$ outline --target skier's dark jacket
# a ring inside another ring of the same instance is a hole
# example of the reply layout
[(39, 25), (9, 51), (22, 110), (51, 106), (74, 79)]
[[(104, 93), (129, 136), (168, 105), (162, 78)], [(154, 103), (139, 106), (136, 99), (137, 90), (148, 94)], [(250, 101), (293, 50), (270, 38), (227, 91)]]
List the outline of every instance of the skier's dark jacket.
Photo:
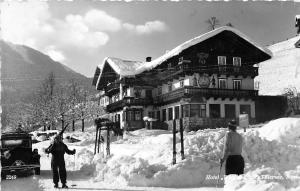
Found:
[(75, 154), (75, 150), (72, 151), (68, 149), (68, 147), (62, 142), (54, 142), (44, 151), (47, 153), (51, 153), (52, 155), (51, 163), (54, 164), (60, 164), (64, 163), (64, 155), (65, 153), (70, 154)]

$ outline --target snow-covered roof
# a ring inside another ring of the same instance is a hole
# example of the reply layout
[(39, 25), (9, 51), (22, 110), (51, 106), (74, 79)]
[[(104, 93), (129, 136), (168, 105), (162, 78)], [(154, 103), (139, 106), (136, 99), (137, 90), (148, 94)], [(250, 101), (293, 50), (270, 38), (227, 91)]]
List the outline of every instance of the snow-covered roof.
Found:
[(232, 27), (226, 26), (224, 26), (194, 38), (183, 43), (178, 46), (160, 57), (150, 62), (148, 62), (142, 65), (138, 68), (136, 72), (137, 74), (147, 70), (150, 70), (161, 64), (163, 62), (170, 58), (179, 54), (184, 50), (190, 47), (210, 38), (224, 31), (230, 31), (234, 33), (250, 43), (265, 53), (272, 57), (272, 55), (271, 51), (266, 48), (265, 48), (254, 41), (244, 34), (238, 30)]
[(272, 57), (271, 51), (257, 43), (241, 32), (235, 28), (227, 26), (223, 26), (214, 30), (201, 35), (194, 38), (183, 43), (156, 59), (152, 61), (148, 62), (132, 61), (124, 60), (117, 58), (108, 57), (104, 59), (102, 63), (98, 66), (101, 70), (97, 83), (96, 87), (97, 87), (106, 62), (112, 67), (114, 71), (122, 77), (127, 76), (133, 76), (152, 69), (159, 65), (168, 59), (180, 54), (181, 52), (190, 47), (206, 40), (224, 31), (230, 31), (242, 38), (266, 54)]
[(96, 86), (97, 87), (101, 76), (104, 68), (105, 64), (108, 63), (114, 71), (122, 77), (123, 76), (134, 76), (136, 73), (136, 68), (137, 68), (143, 64), (143, 62), (137, 61), (132, 61), (120, 59), (121, 58), (106, 57), (101, 64), (97, 66), (101, 71), (97, 81)]
[(296, 15), (295, 17), (296, 19), (300, 19), (300, 15)]

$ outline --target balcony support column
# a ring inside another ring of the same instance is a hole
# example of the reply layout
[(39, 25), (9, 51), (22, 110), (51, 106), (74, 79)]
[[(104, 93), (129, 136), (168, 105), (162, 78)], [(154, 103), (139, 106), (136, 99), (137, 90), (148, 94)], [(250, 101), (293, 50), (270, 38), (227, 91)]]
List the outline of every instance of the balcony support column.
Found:
[(121, 82), (119, 86), (121, 87), (119, 87), (120, 91), (119, 96), (119, 100), (122, 100), (123, 98), (123, 84)]
[(220, 103), (220, 114), (221, 118), (225, 118), (225, 107), (224, 103)]

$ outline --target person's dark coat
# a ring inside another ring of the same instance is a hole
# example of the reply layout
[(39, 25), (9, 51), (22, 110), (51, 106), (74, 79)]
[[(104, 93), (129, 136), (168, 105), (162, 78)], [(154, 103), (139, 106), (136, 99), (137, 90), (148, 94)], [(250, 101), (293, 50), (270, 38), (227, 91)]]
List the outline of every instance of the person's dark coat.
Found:
[[(53, 143), (44, 151), (47, 153), (52, 153), (51, 166), (53, 174), (53, 182), (54, 184), (58, 184), (59, 178), (60, 176), (61, 182), (63, 185), (66, 184), (66, 179), (67, 177), (65, 165), (64, 154), (66, 153), (70, 155), (75, 154), (75, 148), (73, 151), (69, 150), (67, 146), (60, 140), (59, 139), (55, 139), (54, 143)], [(59, 169), (59, 173), (58, 175), (58, 171)]]

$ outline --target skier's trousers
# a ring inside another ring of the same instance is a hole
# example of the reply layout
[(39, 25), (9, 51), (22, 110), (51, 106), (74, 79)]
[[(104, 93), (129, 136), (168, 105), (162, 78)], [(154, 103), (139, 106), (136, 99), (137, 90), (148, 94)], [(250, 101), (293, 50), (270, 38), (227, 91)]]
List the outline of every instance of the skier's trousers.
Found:
[(62, 184), (65, 184), (66, 182), (67, 175), (66, 173), (65, 162), (63, 161), (58, 162), (54, 161), (52, 161), (51, 164), (52, 171), (53, 177), (53, 182), (54, 184), (58, 184), (60, 178)]

